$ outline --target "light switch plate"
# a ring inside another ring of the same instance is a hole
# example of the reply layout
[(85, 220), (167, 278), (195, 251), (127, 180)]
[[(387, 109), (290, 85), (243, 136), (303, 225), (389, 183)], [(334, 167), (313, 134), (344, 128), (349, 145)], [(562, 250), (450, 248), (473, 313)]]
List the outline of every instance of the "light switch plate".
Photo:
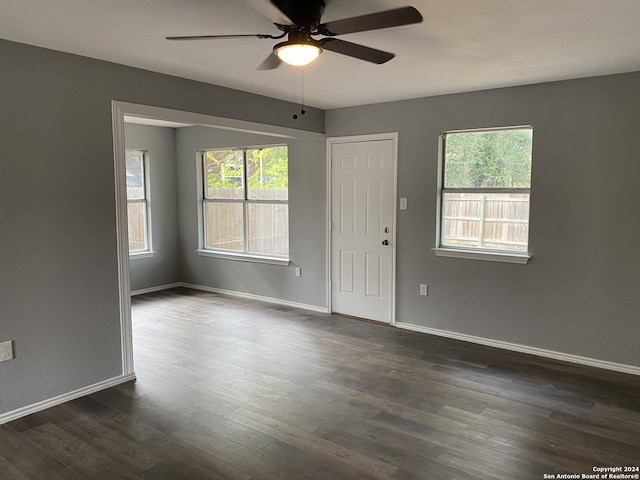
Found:
[(408, 202), (407, 198), (403, 197), (399, 199), (399, 209), (402, 210), (407, 210), (408, 206)]

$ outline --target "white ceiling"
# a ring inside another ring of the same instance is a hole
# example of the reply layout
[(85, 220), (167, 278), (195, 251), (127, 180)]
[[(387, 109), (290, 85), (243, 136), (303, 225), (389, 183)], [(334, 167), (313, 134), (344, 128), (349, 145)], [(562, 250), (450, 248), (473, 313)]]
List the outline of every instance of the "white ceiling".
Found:
[[(381, 67), (327, 51), (304, 71), (304, 100), (306, 104), (325, 109), (458, 92), (640, 70), (640, 0), (328, 0), (323, 22), (412, 4), (426, 18), (422, 24), (364, 33), (346, 35), (339, 38), (396, 53), (397, 57)], [(82, 55), (297, 102), (301, 100), (301, 71), (286, 65), (274, 71), (259, 71), (255, 69), (267, 56), (276, 40), (240, 39), (182, 42), (171, 42), (164, 39), (166, 35), (249, 33), (279, 33), (268, 19), (251, 7), (251, 0), (0, 0), (0, 38)]]

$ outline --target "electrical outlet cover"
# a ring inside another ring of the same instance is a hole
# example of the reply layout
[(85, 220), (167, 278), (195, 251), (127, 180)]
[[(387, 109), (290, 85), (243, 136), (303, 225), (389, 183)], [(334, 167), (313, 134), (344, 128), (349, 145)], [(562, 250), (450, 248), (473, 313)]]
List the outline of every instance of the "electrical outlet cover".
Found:
[(0, 362), (11, 360), (14, 358), (13, 353), (13, 341), (8, 341), (0, 343)]

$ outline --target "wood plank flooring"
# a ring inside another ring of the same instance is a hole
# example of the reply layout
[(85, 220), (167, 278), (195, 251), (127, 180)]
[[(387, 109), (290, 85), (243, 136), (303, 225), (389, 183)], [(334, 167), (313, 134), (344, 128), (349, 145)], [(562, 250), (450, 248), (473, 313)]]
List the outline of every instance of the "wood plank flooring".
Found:
[(0, 426), (0, 479), (201, 480), (323, 480), (327, 479), (434, 480), (543, 479), (545, 474), (591, 474), (594, 466), (636, 466), (640, 464), (640, 377), (568, 364), (393, 328), (334, 315), (327, 315), (184, 289), (134, 296), (132, 310), (137, 381), (115, 387)]

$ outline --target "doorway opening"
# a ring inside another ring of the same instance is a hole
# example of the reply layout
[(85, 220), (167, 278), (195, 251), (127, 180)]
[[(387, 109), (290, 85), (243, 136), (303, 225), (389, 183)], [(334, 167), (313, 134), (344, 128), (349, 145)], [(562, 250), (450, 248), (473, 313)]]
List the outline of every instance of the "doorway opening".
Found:
[[(161, 126), (195, 126), (220, 130), (288, 139), (299, 139), (310, 140), (324, 146), (325, 136), (319, 133), (213, 116), (163, 108), (116, 101), (112, 101), (112, 118), (114, 157), (117, 251), (119, 294), (119, 308), (121, 329), (122, 375), (134, 376), (133, 343), (131, 312), (131, 270), (129, 253), (127, 183), (125, 127), (125, 123), (144, 123)], [(196, 167), (196, 152), (194, 152), (194, 171)]]

